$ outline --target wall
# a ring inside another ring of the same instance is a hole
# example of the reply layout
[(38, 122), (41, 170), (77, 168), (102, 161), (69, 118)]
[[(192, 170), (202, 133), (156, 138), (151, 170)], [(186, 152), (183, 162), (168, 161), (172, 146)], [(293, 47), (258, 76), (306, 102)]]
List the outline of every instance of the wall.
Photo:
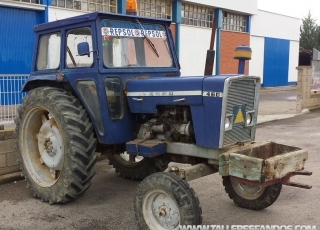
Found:
[[(193, 27), (185, 25), (181, 25), (180, 32), (180, 53), (181, 75), (184, 76), (195, 76), (202, 75), (203, 77), (207, 50), (209, 49), (211, 35), (211, 28), (205, 28)], [(214, 67), (214, 75), (215, 73), (215, 65)]]
[(20, 171), (20, 168), (17, 162), (17, 157), (16, 152), (14, 148), (14, 143), (13, 130), (0, 130), (0, 147), (1, 145), (0, 152), (0, 176)]
[(284, 39), (296, 41), (299, 41), (300, 25), (300, 19), (298, 18), (291, 17), (260, 10), (258, 10), (257, 15), (253, 15), (251, 19), (251, 29), (250, 31), (252, 36), (268, 37)]
[(310, 66), (301, 66), (297, 67), (298, 72), (297, 91), (297, 105), (296, 109), (297, 113), (300, 113), (303, 109), (307, 109), (320, 108), (320, 96), (319, 94), (315, 94), (311, 92), (311, 85), (312, 67)]
[[(286, 76), (281, 76), (282, 80), (280, 85), (286, 85), (295, 84), (297, 80), (297, 72), (296, 67), (298, 66), (299, 52), (299, 37), (300, 19), (261, 10), (257, 10), (257, 14), (251, 17), (251, 31), (250, 29), (251, 37), (250, 43), (253, 53), (249, 68), (249, 74), (260, 76), (262, 80), (262, 84), (267, 83), (273, 86), (278, 86), (277, 79), (273, 80), (276, 76), (264, 70), (271, 69), (274, 67), (269, 65), (276, 65), (276, 63), (269, 62), (267, 67), (265, 58), (273, 60), (274, 56), (269, 56), (281, 51), (284, 57), (283, 52), (287, 52), (288, 60), (283, 68), (287, 69)], [(289, 50), (277, 50), (272, 50), (272, 47), (267, 47), (267, 50), (265, 48), (265, 38), (270, 39), (277, 39), (286, 40), (289, 44)], [(264, 72), (269, 74), (265, 76), (263, 74)], [(264, 52), (268, 51), (267, 54)]]
[(290, 41), (290, 45), (289, 62), (289, 67), (288, 80), (289, 84), (292, 83), (296, 84), (298, 74), (297, 69), (296, 69), (299, 64), (299, 41)]
[[(235, 47), (243, 45), (250, 46), (250, 35), (246, 33), (235, 32), (229, 31), (221, 31), (221, 36), (220, 57), (220, 74), (233, 74), (238, 73), (238, 60), (234, 59), (234, 53)], [(245, 74), (248, 74), (249, 61), (246, 61), (245, 70)]]
[(63, 19), (71, 17), (77, 16), (88, 13), (90, 12), (77, 10), (72, 10), (64, 8), (50, 6), (48, 12), (48, 21), (54, 21)]
[(201, 5), (213, 6), (216, 8), (228, 9), (231, 10), (249, 14), (256, 14), (257, 12), (257, 0), (241, 0), (243, 1), (235, 0), (193, 0), (192, 3), (203, 4)]
[(38, 24), (42, 22), (41, 14), (42, 12), (38, 10), (26, 9), (15, 8), (7, 7), (0, 6), (0, 21), (1, 19), (0, 28), (1, 33), (0, 38), (0, 74), (29, 74), (31, 67), (32, 53), (34, 42), (34, 34), (33, 29), (34, 25)]
[(261, 78), (261, 83), (263, 83), (263, 77), (264, 57), (264, 38), (262, 37), (251, 36), (250, 42), (250, 46), (252, 50), (252, 58), (249, 62), (249, 75), (262, 77)]

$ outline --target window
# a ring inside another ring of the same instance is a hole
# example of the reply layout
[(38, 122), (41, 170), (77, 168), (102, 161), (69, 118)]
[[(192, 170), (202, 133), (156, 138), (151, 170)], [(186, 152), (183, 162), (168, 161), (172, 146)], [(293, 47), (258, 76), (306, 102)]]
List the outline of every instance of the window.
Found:
[(18, 1), (28, 3), (39, 4), (39, 0), (15, 0), (13, 1)]
[(77, 47), (79, 43), (83, 42), (87, 42), (89, 46), (89, 50), (92, 51), (92, 42), (91, 29), (88, 27), (82, 27), (84, 28), (79, 28), (71, 30), (68, 31), (67, 36), (66, 58), (66, 65), (68, 68), (83, 67), (91, 67), (93, 63), (93, 56), (91, 52), (90, 55), (79, 56), (78, 54)]
[(74, 9), (86, 11), (100, 11), (116, 13), (117, 11), (117, 0), (52, 0), (52, 6), (56, 6), (58, 7)]
[(59, 68), (60, 60), (60, 56), (61, 38), (60, 33), (54, 33), (50, 34), (42, 35), (40, 39), (38, 47), (37, 62), (36, 67), (37, 65), (37, 70), (57, 69)]
[(223, 12), (223, 17), (222, 28), (225, 30), (235, 31), (242, 32), (247, 32), (246, 25), (246, 15), (236, 14), (227, 12)]
[(211, 28), (214, 14), (213, 10), (215, 9), (206, 7), (190, 4), (182, 4), (182, 16), (181, 14), (182, 20), (182, 24), (190, 25), (194, 26), (205, 27)]
[(157, 18), (171, 19), (171, 4), (172, 6), (171, 0), (138, 0), (137, 3), (138, 10), (138, 14), (139, 16), (143, 16)]
[(149, 67), (171, 67), (173, 64), (172, 58), (165, 30), (163, 26), (156, 24), (149, 24), (145, 23), (124, 21), (108, 20), (103, 20), (102, 22), (101, 33), (103, 60), (104, 65), (109, 68), (126, 68)]
[(119, 78), (115, 78), (111, 77), (113, 78), (105, 78), (104, 82), (106, 95), (107, 99), (109, 115), (111, 119), (121, 119), (123, 116), (124, 105), (123, 101), (122, 90), (121, 82)]

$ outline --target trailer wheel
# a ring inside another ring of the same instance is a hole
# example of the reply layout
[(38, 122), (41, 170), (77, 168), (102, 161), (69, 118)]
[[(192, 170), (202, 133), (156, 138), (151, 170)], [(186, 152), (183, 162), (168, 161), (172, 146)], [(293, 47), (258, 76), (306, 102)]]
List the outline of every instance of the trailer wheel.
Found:
[(162, 172), (167, 169), (169, 162), (166, 160), (164, 154), (157, 157), (149, 158), (145, 158), (141, 156), (136, 156), (127, 154), (125, 150), (125, 144), (121, 145), (117, 145), (113, 146), (112, 150), (104, 153), (109, 161), (109, 165), (113, 165), (117, 173), (119, 173), (121, 177), (126, 178), (133, 180), (142, 180), (148, 176), (154, 173), (158, 172)]
[(18, 160), (22, 171), (22, 175), (27, 179), (27, 187), (31, 188), (34, 196), (51, 204), (56, 203), (65, 203), (78, 198), (90, 187), (92, 178), (94, 174), (94, 166), (96, 159), (95, 149), (96, 145), (96, 140), (93, 136), (93, 127), (86, 111), (82, 106), (79, 100), (66, 91), (61, 89), (50, 87), (40, 87), (31, 91), (24, 97), (22, 105), (18, 109), (18, 115), (15, 120), (16, 126), (15, 131), (16, 147), (18, 154)]
[(194, 191), (189, 185), (188, 183), (172, 173), (163, 172), (161, 173), (156, 173), (149, 176), (142, 181), (137, 188), (134, 200), (134, 206), (135, 216), (139, 229), (148, 230), (146, 229), (156, 230), (175, 229), (179, 229), (179, 225), (200, 225), (202, 222), (202, 210), (200, 206), (199, 200)]
[(280, 194), (282, 187), (282, 183), (277, 183), (270, 186), (265, 187), (257, 186), (250, 186), (239, 182), (233, 179), (229, 176), (225, 176), (223, 179), (223, 183), (226, 192), (233, 201), (236, 204), (243, 208), (254, 210), (261, 210), (271, 205), (276, 201)]

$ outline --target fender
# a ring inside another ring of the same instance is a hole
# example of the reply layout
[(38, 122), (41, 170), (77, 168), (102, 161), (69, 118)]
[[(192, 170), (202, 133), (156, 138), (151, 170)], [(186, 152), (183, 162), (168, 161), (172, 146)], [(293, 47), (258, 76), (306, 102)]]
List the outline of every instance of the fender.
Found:
[(66, 77), (65, 78), (63, 74), (58, 74), (54, 73), (56, 74), (51, 74), (35, 76), (30, 76), (23, 86), (21, 91), (23, 92), (27, 92), (34, 88), (38, 87), (39, 86), (43, 86), (55, 84), (65, 82), (69, 83), (69, 82)]

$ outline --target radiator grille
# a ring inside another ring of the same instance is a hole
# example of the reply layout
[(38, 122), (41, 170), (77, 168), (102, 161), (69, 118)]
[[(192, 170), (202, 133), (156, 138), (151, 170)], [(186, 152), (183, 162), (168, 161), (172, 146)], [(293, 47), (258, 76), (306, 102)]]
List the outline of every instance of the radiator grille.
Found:
[[(229, 87), (228, 93), (227, 100), (226, 114), (233, 114), (233, 110), (234, 106), (239, 105), (246, 105), (246, 111), (254, 110), (255, 97), (255, 93), (256, 87), (254, 78), (249, 80), (247, 79), (245, 80), (234, 80)], [(243, 123), (239, 124), (234, 124), (232, 130), (227, 131), (224, 133), (223, 146), (226, 146), (234, 144), (238, 142), (242, 142), (246, 141), (251, 140), (251, 134), (254, 128), (255, 127), (245, 127)]]

